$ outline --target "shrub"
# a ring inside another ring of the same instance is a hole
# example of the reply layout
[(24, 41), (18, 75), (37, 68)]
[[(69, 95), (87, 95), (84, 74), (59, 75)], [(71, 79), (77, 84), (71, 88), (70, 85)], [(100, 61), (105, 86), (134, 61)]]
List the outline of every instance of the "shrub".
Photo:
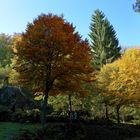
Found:
[(32, 133), (28, 131), (24, 132), (22, 135), (18, 136), (12, 140), (29, 140), (27, 139), (32, 140), (86, 140), (84, 139), (85, 137), (85, 132), (84, 127), (81, 126), (83, 125), (79, 125), (71, 124), (72, 125), (66, 124), (47, 124), (47, 126), (43, 128), (37, 130), (37, 132), (33, 133)]
[(12, 113), (11, 120), (11, 121), (18, 122), (32, 122), (30, 123), (36, 122), (40, 122), (40, 111), (37, 109), (28, 110), (24, 110), (18, 109), (17, 111)]
[(0, 106), (0, 121), (9, 121), (11, 117), (11, 112), (7, 106), (1, 105)]

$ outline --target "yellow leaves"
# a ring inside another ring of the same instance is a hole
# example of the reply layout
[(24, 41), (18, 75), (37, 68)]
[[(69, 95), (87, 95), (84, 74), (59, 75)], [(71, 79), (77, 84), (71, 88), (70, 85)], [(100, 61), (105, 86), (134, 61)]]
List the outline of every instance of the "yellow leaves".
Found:
[(12, 48), (14, 53), (17, 53), (17, 49), (16, 46), (17, 42), (21, 41), (22, 37), (21, 39), (21, 35), (16, 34), (15, 36), (14, 34), (13, 40), (13, 44)]
[[(136, 48), (131, 48), (133, 49), (128, 49), (122, 57), (118, 60), (111, 64), (104, 65), (100, 72), (98, 76), (98, 82), (100, 86), (100, 88), (104, 88), (104, 91), (110, 96), (114, 97), (113, 102), (116, 101), (115, 104), (121, 104), (131, 101), (135, 102), (136, 98), (140, 98), (140, 49)], [(104, 96), (105, 98), (107, 97), (105, 96)], [(104, 93), (103, 95), (105, 95)]]
[(123, 54), (123, 58), (130, 58), (132, 60), (136, 60), (136, 58), (139, 59), (140, 59), (140, 58), (138, 58), (140, 55), (140, 49), (138, 48), (130, 48), (132, 49), (127, 49), (124, 55)]
[(39, 101), (43, 99), (43, 95), (39, 95), (40, 96), (36, 96), (34, 99), (38, 101)]

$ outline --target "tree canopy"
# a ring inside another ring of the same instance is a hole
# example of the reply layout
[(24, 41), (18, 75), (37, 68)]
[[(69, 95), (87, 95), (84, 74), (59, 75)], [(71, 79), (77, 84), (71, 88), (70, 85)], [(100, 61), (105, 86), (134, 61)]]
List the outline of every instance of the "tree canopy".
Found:
[(84, 94), (86, 93), (82, 86), (82, 81), (90, 81), (91, 77), (90, 77), (93, 70), (91, 67), (91, 51), (87, 41), (86, 40), (82, 40), (80, 35), (75, 31), (75, 27), (71, 24), (67, 22), (60, 16), (49, 14), (48, 15), (42, 14), (31, 23), (30, 22), (27, 26), (26, 32), (22, 34), (21, 40), (17, 44), (17, 64), (16, 69), (19, 74), (20, 82), (27, 85), (31, 85), (34, 90), (38, 92), (40, 91), (44, 93), (44, 104), (47, 105), (48, 94), (57, 94), (65, 92), (78, 92)]
[(120, 57), (120, 51), (121, 49), (119, 45), (119, 42), (116, 36), (116, 33), (113, 27), (105, 16), (103, 12), (99, 10), (96, 10), (94, 15), (92, 15), (92, 21), (90, 25), (90, 31), (89, 36), (91, 40), (91, 46), (93, 50), (93, 52), (94, 62), (93, 62), (97, 69), (100, 69), (104, 64), (113, 62), (113, 61), (119, 57)]
[(134, 3), (133, 8), (136, 12), (140, 12), (140, 0), (136, 0), (135, 5)]
[(0, 35), (0, 66), (2, 67), (6, 67), (6, 66), (11, 64), (11, 58), (13, 57), (12, 48), (12, 44), (13, 42), (12, 37), (3, 33), (1, 34)]
[(136, 48), (134, 48), (126, 51), (122, 57), (118, 60), (110, 64), (104, 65), (100, 72), (98, 76), (99, 87), (101, 95), (102, 95), (103, 101), (109, 105), (117, 107), (117, 109), (120, 109), (121, 106), (129, 104), (137, 104), (139, 103), (140, 95), (139, 97), (140, 79), (140, 50)]

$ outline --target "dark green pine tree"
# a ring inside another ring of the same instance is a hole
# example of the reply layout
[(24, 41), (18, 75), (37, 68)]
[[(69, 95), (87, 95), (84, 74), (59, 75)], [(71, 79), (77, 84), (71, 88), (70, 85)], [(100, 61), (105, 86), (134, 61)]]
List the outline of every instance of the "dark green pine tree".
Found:
[(93, 54), (94, 62), (93, 62), (96, 69), (99, 70), (104, 64), (113, 62), (113, 61), (119, 57), (120, 57), (121, 53), (121, 51), (120, 53), (121, 47), (119, 46), (119, 42), (116, 36), (116, 33), (113, 27), (105, 16), (103, 12), (98, 10), (96, 10), (95, 13), (95, 15), (92, 15), (92, 23), (90, 25), (90, 30), (89, 36), (91, 40), (91, 46), (93, 50)]
[[(103, 12), (99, 10), (96, 10), (94, 15), (92, 15), (92, 22), (90, 25), (90, 31), (89, 36), (91, 40), (91, 45), (93, 53), (93, 62), (94, 68), (96, 68), (98, 70), (105, 64), (113, 62), (115, 60), (121, 56), (121, 47), (119, 46), (119, 42), (116, 36), (116, 33), (113, 27), (105, 16)], [(105, 103), (105, 111), (106, 119), (109, 120), (108, 109), (108, 104), (103, 101), (100, 102)]]

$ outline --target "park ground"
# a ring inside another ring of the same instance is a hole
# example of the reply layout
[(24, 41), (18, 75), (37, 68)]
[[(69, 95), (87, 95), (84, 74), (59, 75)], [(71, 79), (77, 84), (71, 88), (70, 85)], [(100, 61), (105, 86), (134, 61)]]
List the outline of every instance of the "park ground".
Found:
[[(127, 124), (121, 125), (114, 124), (109, 125), (99, 124), (92, 123), (92, 124), (83, 122), (85, 123), (73, 123), (68, 131), (70, 132), (66, 132), (65, 126), (69, 127), (69, 125), (65, 125), (65, 123), (48, 123), (47, 126), (48, 128), (44, 131), (47, 131), (48, 136), (42, 136), (42, 139), (40, 140), (46, 140), (46, 137), (48, 137), (48, 140), (93, 140), (140, 140), (140, 128), (139, 126), (131, 125), (125, 125)], [(17, 137), (18, 139), (21, 134), (23, 138), (25, 134), (26, 134), (27, 139), (29, 139), (30, 140), (30, 136), (32, 137), (37, 130), (40, 129), (40, 125), (38, 124), (23, 123), (5, 122), (0, 122), (0, 140), (12, 140)], [(65, 138), (63, 135), (65, 131), (67, 134), (67, 135)], [(36, 140), (39, 138), (33, 138)], [(26, 138), (23, 139), (24, 140), (26, 140)], [(69, 134), (70, 137), (68, 137)], [(27, 134), (28, 133), (29, 131), (29, 134)], [(56, 137), (57, 135), (57, 139)]]

